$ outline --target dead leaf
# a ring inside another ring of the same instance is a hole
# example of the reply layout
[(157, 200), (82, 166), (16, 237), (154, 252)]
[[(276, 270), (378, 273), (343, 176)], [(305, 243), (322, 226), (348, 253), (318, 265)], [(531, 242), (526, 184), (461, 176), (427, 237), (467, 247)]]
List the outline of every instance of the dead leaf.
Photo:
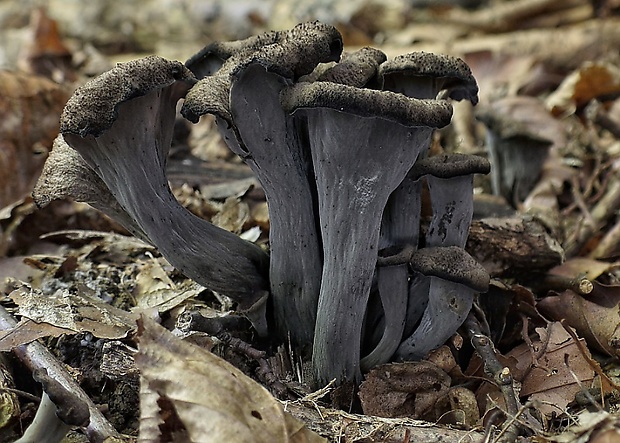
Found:
[(3, 173), (0, 177), (0, 207), (3, 207), (22, 198), (31, 191), (58, 131), (60, 114), (69, 95), (69, 91), (46, 78), (20, 73), (0, 71), (0, 169)]
[[(141, 402), (140, 433), (137, 442), (166, 441), (287, 443), (318, 443), (327, 441), (309, 430), (300, 422), (285, 413), (281, 404), (264, 388), (230, 364), (206, 350), (181, 340), (151, 320), (143, 316), (139, 319), (139, 351), (135, 358), (142, 375), (140, 391)], [(176, 440), (166, 438), (181, 438)]]
[[(510, 368), (515, 378), (522, 383), (520, 397), (529, 397), (529, 401), (539, 401), (538, 409), (547, 416), (564, 414), (567, 404), (574, 400), (574, 395), (584, 388), (589, 388), (595, 374), (585, 357), (581, 353), (576, 343), (558, 322), (552, 322), (545, 328), (536, 328), (540, 339), (532, 341), (534, 348), (532, 349), (525, 343), (511, 350), (505, 357), (516, 359), (516, 365)], [(532, 353), (536, 353), (537, 359), (535, 363), (532, 358)]]
[(573, 112), (578, 108), (583, 106), (593, 99), (607, 95), (617, 95), (620, 91), (620, 69), (617, 67), (608, 63), (598, 62), (587, 62), (580, 68), (565, 78), (557, 90), (548, 97), (546, 101), (547, 108), (551, 110), (554, 115), (565, 115)]
[(571, 290), (567, 290), (559, 294), (546, 297), (538, 302), (537, 307), (541, 313), (549, 318), (556, 320), (566, 319), (567, 323), (576, 330), (579, 335), (585, 338), (589, 345), (611, 356), (620, 356), (620, 286), (605, 286), (593, 280), (593, 291), (586, 296), (581, 296)]
[(86, 294), (84, 289), (77, 294), (71, 294), (68, 290), (60, 289), (52, 295), (47, 295), (24, 284), (10, 293), (9, 297), (19, 306), (19, 315), (32, 320), (38, 323), (45, 322), (57, 327), (68, 329), (77, 332), (89, 332), (98, 338), (117, 339), (126, 337), (129, 331), (135, 327), (135, 319), (130, 313), (114, 307)]
[(136, 285), (134, 291), (134, 295), (136, 302), (135, 310), (141, 310), (156, 309), (160, 313), (166, 312), (176, 307), (188, 299), (196, 296), (204, 290), (204, 287), (190, 280), (186, 280), (178, 286), (171, 280), (159, 261), (153, 259), (143, 265), (140, 271), (136, 277)]
[(11, 350), (18, 346), (29, 343), (43, 337), (58, 337), (64, 334), (76, 334), (75, 330), (55, 326), (51, 324), (42, 322), (36, 322), (29, 319), (23, 319), (13, 328), (0, 333), (0, 352), (6, 352)]
[(243, 202), (236, 196), (231, 196), (226, 199), (220, 211), (211, 220), (213, 224), (234, 233), (238, 234), (242, 231), (244, 224), (250, 219), (250, 210), (247, 203)]
[(431, 412), (439, 399), (447, 395), (451, 381), (449, 376), (441, 369), (433, 363), (427, 361), (395, 363), (378, 366), (369, 372), (360, 387), (359, 395), (364, 413), (382, 417), (409, 417), (418, 419)]

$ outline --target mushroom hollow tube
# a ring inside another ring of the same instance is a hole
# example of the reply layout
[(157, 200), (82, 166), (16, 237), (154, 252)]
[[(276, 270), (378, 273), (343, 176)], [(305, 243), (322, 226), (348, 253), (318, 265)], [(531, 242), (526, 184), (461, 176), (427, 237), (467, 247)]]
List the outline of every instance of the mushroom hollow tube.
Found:
[[(208, 288), (230, 296), (244, 308), (248, 308), (261, 298), (266, 282), (267, 255), (258, 247), (193, 215), (179, 204), (169, 187), (165, 172), (166, 154), (170, 145), (177, 101), (184, 95), (188, 85), (176, 83), (166, 87), (155, 88), (141, 96), (122, 101), (115, 106), (116, 117), (112, 124), (97, 135), (77, 133), (79, 116), (69, 116), (63, 135), (68, 144), (77, 150), (102, 179), (115, 198), (140, 229), (171, 263), (186, 275)], [(83, 106), (95, 105), (106, 97), (106, 89), (88, 91), (99, 95)], [(81, 97), (77, 97), (69, 112), (77, 109)], [(129, 77), (119, 80), (130, 82)]]
[(377, 257), (381, 214), (391, 192), (402, 180), (417, 157), (411, 146), (428, 137), (429, 127), (407, 127), (394, 121), (376, 117), (363, 117), (329, 108), (299, 108), (294, 114), (308, 119), (309, 144), (311, 148), (316, 177), (324, 260), (313, 348), (313, 364), (318, 382), (325, 383), (336, 377), (339, 382), (346, 379), (359, 381), (360, 377), (360, 350), (363, 320)]
[(283, 338), (289, 337), (295, 345), (311, 345), (313, 339), (322, 269), (322, 260), (315, 216), (315, 199), (310, 181), (311, 169), (310, 152), (303, 152), (294, 118), (283, 111), (279, 101), (280, 90), (290, 84), (290, 80), (269, 71), (257, 61), (245, 67), (234, 75), (230, 96), (231, 114), (244, 147), (243, 149), (233, 143), (229, 144), (232, 150), (241, 155), (245, 154), (245, 160), (255, 173), (265, 192), (269, 210), (270, 226), (269, 238), (270, 246), (270, 267), (269, 276), (277, 329)]
[(402, 342), (398, 348), (396, 355), (398, 360), (419, 360), (425, 357), (429, 352), (445, 343), (456, 331), (464, 321), (472, 306), (475, 290), (461, 284), (452, 282), (435, 276), (429, 276), (430, 283), (428, 303), (419, 325), (411, 336)]

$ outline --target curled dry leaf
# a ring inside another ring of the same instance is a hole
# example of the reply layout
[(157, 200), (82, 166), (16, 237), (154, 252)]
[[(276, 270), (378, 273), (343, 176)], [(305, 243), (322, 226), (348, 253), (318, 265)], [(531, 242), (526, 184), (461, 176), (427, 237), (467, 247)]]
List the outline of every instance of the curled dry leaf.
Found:
[(617, 67), (608, 63), (596, 62), (588, 62), (568, 76), (564, 80), (557, 90), (547, 98), (546, 103), (548, 108), (556, 115), (560, 115), (574, 112), (578, 108), (587, 104), (590, 100), (607, 95), (617, 95), (620, 91), (620, 69)]
[(183, 341), (143, 315), (139, 321), (139, 351), (135, 359), (142, 376), (140, 392), (141, 400), (141, 416), (139, 442), (161, 441), (165, 437), (174, 437), (196, 442), (315, 443), (327, 441), (310, 430), (283, 410), (283, 406), (264, 388), (230, 364), (204, 349)]
[[(583, 388), (589, 388), (594, 377), (594, 372), (585, 356), (581, 352), (576, 343), (559, 322), (552, 322), (545, 328), (536, 328), (539, 338), (533, 341), (533, 350), (526, 344), (519, 345), (506, 355), (515, 358), (517, 363), (511, 369), (515, 378), (522, 382), (521, 397), (529, 397), (530, 401), (538, 401), (538, 409), (547, 416), (562, 414), (578, 392)], [(537, 361), (532, 361), (534, 355)], [(589, 354), (587, 358), (592, 359)]]
[(567, 323), (576, 330), (579, 335), (585, 338), (588, 344), (598, 350), (615, 357), (620, 356), (620, 286), (606, 286), (594, 281), (592, 292), (585, 297), (579, 295), (571, 290), (567, 290), (554, 296), (548, 296), (538, 302), (537, 307), (542, 314), (554, 320), (566, 319)]
[(19, 307), (19, 315), (37, 322), (45, 322), (57, 327), (68, 329), (77, 332), (89, 332), (98, 338), (118, 339), (126, 337), (129, 331), (134, 328), (135, 321), (133, 316), (125, 311), (112, 306), (87, 294), (85, 290), (81, 291), (77, 294), (72, 294), (67, 290), (61, 289), (52, 295), (47, 295), (36, 289), (31, 288), (25, 284), (14, 290), (9, 296)]
[(361, 385), (359, 394), (364, 414), (384, 417), (403, 417), (420, 418), (432, 412), (438, 400), (447, 395), (451, 381), (449, 376), (439, 367), (433, 363), (426, 361), (387, 364), (379, 366), (368, 373), (365, 380)]
[(136, 277), (136, 286), (134, 292), (134, 296), (136, 300), (136, 310), (156, 308), (159, 313), (164, 313), (172, 309), (182, 303), (186, 300), (197, 295), (204, 290), (204, 287), (190, 280), (184, 280), (181, 284), (177, 285), (171, 280), (161, 264), (160, 260), (154, 259), (144, 264)]

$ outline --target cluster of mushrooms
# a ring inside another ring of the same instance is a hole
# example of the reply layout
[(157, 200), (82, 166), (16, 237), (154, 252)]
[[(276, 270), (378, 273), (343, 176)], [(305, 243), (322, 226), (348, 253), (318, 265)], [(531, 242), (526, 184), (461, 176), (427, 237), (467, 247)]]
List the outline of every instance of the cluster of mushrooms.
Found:
[[(449, 125), (453, 113), (449, 99), (477, 102), (478, 87), (467, 65), (458, 58), (416, 52), (388, 60), (383, 52), (369, 47), (343, 56), (342, 37), (334, 27), (319, 22), (303, 23), (288, 31), (270, 32), (241, 41), (210, 44), (184, 64), (153, 56), (120, 64), (76, 90), (62, 113), (60, 134), (33, 194), (38, 205), (67, 196), (88, 203), (119, 221), (134, 235), (156, 246), (172, 265), (197, 282), (234, 300), (260, 333), (274, 333), (299, 349), (311, 347), (315, 383), (360, 381), (362, 372), (387, 361), (419, 359), (451, 337), (470, 310), (475, 293), (488, 290), (489, 275), (464, 249), (473, 210), (473, 174), (489, 172), (489, 161), (476, 156), (459, 154), (427, 156), (434, 130)], [(173, 196), (166, 177), (166, 160), (171, 143), (178, 101), (183, 98), (181, 114), (194, 123), (204, 114), (213, 114), (227, 145), (251, 167), (265, 191), (270, 215), (270, 253), (189, 213)], [(433, 218), (420, 236), (422, 183), (428, 184)]]

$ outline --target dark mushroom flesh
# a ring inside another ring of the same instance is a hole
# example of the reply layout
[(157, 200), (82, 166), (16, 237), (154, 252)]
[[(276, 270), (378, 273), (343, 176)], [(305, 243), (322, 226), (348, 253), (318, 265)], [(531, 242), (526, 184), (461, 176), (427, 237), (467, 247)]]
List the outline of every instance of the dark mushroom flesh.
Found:
[(155, 56), (121, 64), (77, 90), (66, 106), (61, 119), (61, 131), (68, 144), (77, 150), (104, 182), (118, 203), (168, 260), (183, 273), (208, 288), (229, 296), (238, 302), (242, 309), (248, 309), (262, 299), (267, 286), (266, 273), (267, 255), (258, 247), (193, 215), (179, 204), (169, 187), (165, 172), (166, 158), (171, 142), (177, 102), (194, 83), (192, 75), (179, 62), (170, 62)]
[(444, 102), (415, 100), (384, 91), (365, 90), (339, 84), (318, 82), (306, 84), (297, 84), (284, 90), (282, 101), (284, 108), (299, 118), (307, 120), (309, 142), (316, 177), (321, 235), (323, 241), (324, 261), (313, 348), (313, 366), (318, 383), (325, 383), (335, 378), (339, 381), (361, 379), (360, 350), (363, 322), (377, 258), (381, 215), (390, 194), (402, 180), (417, 158), (415, 147), (436, 127), (442, 127), (449, 123), (451, 116), (451, 106)]
[(428, 303), (418, 326), (413, 333), (400, 344), (396, 353), (396, 358), (400, 360), (418, 360), (425, 357), (427, 353), (443, 344), (449, 337), (453, 335), (465, 319), (472, 305), (475, 292), (484, 292), (488, 289), (489, 277), (485, 269), (478, 263), (463, 249), (457, 246), (423, 248), (415, 252), (411, 260), (411, 265), (421, 281), (427, 279), (428, 288)]

